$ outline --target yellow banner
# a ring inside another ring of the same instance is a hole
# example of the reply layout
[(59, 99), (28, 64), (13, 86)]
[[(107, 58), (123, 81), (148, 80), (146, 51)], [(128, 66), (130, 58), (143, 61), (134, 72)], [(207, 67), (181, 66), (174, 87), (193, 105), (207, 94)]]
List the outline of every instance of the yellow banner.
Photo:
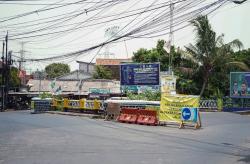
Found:
[(165, 75), (161, 76), (161, 91), (162, 93), (167, 94), (176, 93), (176, 77), (172, 75)]
[(199, 106), (199, 96), (181, 95), (162, 95), (160, 107), (159, 116), (159, 121), (172, 122), (181, 122), (181, 111), (182, 107), (190, 107), (190, 108)]
[[(63, 102), (64, 108), (81, 109), (96, 110), (100, 110), (101, 108), (101, 101), (97, 100), (87, 100), (83, 99), (79, 100), (72, 100), (64, 99)], [(57, 104), (58, 103), (54, 104), (57, 105)]]

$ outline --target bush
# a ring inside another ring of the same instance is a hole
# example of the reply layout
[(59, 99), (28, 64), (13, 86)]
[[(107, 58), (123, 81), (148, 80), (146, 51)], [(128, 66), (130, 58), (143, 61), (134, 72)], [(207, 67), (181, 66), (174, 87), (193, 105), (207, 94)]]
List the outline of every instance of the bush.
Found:
[(52, 94), (47, 92), (44, 92), (38, 96), (42, 99), (48, 98), (52, 98)]
[(127, 97), (131, 100), (139, 100), (154, 101), (160, 101), (161, 97), (161, 92), (159, 91), (145, 91), (144, 93), (136, 94), (129, 92), (127, 92)]

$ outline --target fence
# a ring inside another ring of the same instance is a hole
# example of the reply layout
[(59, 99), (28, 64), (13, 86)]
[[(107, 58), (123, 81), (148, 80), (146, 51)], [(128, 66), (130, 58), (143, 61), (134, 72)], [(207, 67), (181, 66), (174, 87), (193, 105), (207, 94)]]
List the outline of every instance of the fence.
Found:
[(250, 111), (250, 99), (242, 98), (241, 99), (237, 98), (232, 98), (226, 97), (224, 98), (223, 99), (223, 111), (228, 112), (239, 112)]
[(201, 101), (200, 99), (199, 105), (199, 109), (202, 111), (211, 110), (209, 111), (213, 110), (211, 111), (217, 111), (218, 109), (218, 100), (214, 99), (202, 99)]

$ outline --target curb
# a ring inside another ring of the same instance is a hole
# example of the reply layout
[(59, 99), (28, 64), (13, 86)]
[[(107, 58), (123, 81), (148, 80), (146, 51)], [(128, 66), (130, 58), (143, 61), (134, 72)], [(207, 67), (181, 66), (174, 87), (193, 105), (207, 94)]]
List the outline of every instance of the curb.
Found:
[(66, 112), (52, 111), (47, 111), (44, 113), (53, 114), (57, 114), (61, 115), (74, 116), (83, 117), (87, 117), (93, 119), (103, 119), (105, 118), (101, 115), (88, 114), (78, 113)]

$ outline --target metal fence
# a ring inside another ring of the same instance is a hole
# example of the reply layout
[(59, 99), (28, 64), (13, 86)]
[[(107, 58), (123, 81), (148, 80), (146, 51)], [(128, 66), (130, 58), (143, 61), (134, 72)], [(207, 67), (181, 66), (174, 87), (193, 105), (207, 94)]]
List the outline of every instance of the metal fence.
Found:
[(204, 100), (200, 100), (199, 105), (199, 109), (204, 110), (218, 110), (218, 104), (216, 99), (204, 99), (206, 100), (202, 99)]

